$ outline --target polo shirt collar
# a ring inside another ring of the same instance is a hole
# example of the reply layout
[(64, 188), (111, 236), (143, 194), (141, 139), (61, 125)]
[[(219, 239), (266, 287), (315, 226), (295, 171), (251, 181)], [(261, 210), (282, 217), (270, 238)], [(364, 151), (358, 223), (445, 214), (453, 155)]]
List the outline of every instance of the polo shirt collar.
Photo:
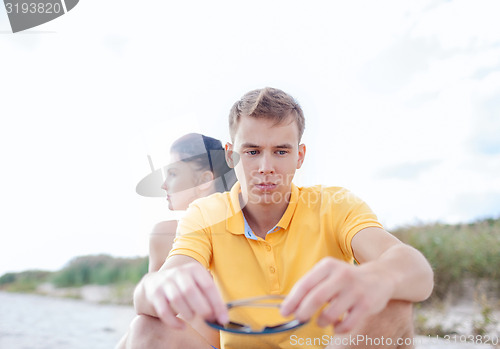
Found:
[[(239, 195), (241, 191), (240, 183), (236, 182), (229, 193), (229, 203), (227, 211), (226, 229), (231, 233), (245, 235), (244, 226), (244, 219), (239, 200)], [(291, 187), (291, 194), (289, 203), (285, 212), (276, 226), (277, 226), (286, 230), (288, 227), (295, 211), (299, 197), (299, 189), (292, 182)]]
[(280, 220), (277, 225), (278, 226), (286, 230), (288, 227), (293, 216), (298, 202), (299, 196), (299, 189), (292, 182), (291, 187), (291, 194), (290, 198), (289, 203), (285, 212)]

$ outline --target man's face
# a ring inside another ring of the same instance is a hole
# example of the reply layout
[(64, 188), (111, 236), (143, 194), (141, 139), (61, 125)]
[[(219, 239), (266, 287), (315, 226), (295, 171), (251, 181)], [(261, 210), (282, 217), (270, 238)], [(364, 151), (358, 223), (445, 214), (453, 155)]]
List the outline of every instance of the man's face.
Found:
[(234, 144), (227, 144), (227, 155), (235, 161), (239, 157), (235, 170), (238, 179), (241, 185), (243, 199), (250, 204), (268, 205), (281, 203), (288, 198), (292, 180), (296, 170), (300, 168), (303, 162), (305, 154), (305, 145), (298, 145), (299, 139), (297, 123), (290, 117), (278, 125), (274, 125), (274, 121), (249, 117), (241, 117), (234, 138)]

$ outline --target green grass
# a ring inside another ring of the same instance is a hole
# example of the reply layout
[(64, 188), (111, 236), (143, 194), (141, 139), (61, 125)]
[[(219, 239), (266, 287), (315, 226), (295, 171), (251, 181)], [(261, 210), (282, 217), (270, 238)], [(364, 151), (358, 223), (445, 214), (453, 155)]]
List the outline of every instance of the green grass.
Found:
[(489, 279), (493, 285), (500, 286), (500, 219), (485, 219), (468, 224), (449, 225), (440, 223), (407, 227), (398, 229), (392, 233), (404, 242), (413, 246), (422, 252), (432, 265), (435, 275), (435, 286), (433, 296), (443, 300), (450, 290), (460, 291), (462, 280), (467, 278), (476, 280)]
[(11, 292), (23, 292), (27, 293), (34, 292), (39, 284), (46, 282), (50, 279), (52, 273), (47, 271), (33, 270), (30, 270), (17, 273), (6, 273), (0, 277), (0, 289), (5, 290)]
[(148, 270), (148, 257), (132, 258), (116, 258), (106, 255), (91, 255), (85, 256), (77, 257), (69, 262), (63, 269), (55, 273), (51, 280), (56, 287), (76, 287), (88, 284), (109, 285), (124, 282), (137, 283)]
[(39, 284), (46, 282), (51, 282), (57, 287), (77, 287), (89, 284), (107, 285), (124, 283), (125, 284), (136, 284), (148, 270), (148, 257), (128, 258), (116, 258), (106, 255), (89, 255), (77, 257), (72, 260), (63, 268), (59, 271), (55, 272), (41, 271), (26, 271), (18, 273), (7, 273), (0, 277), (0, 289), (13, 292), (34, 292)]

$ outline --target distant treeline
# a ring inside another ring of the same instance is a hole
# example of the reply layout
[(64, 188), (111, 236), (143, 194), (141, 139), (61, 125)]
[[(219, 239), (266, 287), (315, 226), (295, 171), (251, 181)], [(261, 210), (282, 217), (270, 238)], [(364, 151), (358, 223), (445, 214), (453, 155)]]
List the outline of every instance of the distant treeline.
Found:
[(44, 271), (36, 270), (30, 270), (17, 273), (6, 273), (0, 277), (0, 290), (4, 290), (16, 292), (30, 292), (34, 291), (39, 284), (43, 283), (48, 281), (53, 273), (53, 272)]
[(83, 286), (81, 285), (92, 284), (105, 285), (123, 282), (137, 283), (148, 270), (148, 257), (136, 258), (115, 258), (108, 255), (91, 255), (87, 256), (78, 257), (70, 261), (69, 264), (60, 271), (55, 273), (51, 281), (58, 287)]
[[(495, 219), (486, 219), (467, 224), (450, 225), (437, 223), (408, 226), (391, 232), (404, 242), (414, 246), (424, 254), (434, 269), (435, 279), (434, 298), (444, 298), (450, 290), (459, 290), (464, 279), (488, 280), (500, 289), (500, 218)], [(74, 258), (61, 270), (56, 272), (36, 271), (27, 271), (19, 273), (8, 273), (0, 277), (0, 289), (24, 292), (34, 291), (41, 282), (51, 282), (58, 287), (76, 287), (88, 284), (97, 284), (101, 285), (125, 283), (137, 283), (148, 270), (148, 258), (116, 258), (106, 255), (91, 255)]]
[(37, 285), (46, 282), (51, 282), (57, 287), (77, 287), (89, 284), (107, 285), (121, 283), (137, 283), (148, 270), (148, 257), (128, 258), (117, 258), (106, 255), (89, 255), (74, 258), (62, 269), (56, 272), (52, 272), (32, 270), (18, 273), (7, 273), (0, 277), (0, 288), (18, 292), (34, 291)]

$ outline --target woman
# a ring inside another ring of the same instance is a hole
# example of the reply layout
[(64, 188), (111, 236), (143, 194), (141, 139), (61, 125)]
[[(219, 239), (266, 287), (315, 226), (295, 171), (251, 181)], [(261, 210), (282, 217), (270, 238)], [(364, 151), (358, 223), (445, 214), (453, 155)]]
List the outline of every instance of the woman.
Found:
[[(137, 185), (136, 192), (144, 196), (160, 196), (157, 190), (158, 180), (161, 176), (161, 169), (166, 179), (161, 187), (167, 194), (168, 205), (170, 210), (186, 210), (191, 202), (214, 193), (228, 191), (237, 180), (233, 170), (229, 168), (225, 160), (224, 148), (219, 140), (199, 134), (192, 133), (181, 137), (172, 144), (170, 151), (170, 164), (164, 168), (154, 171)], [(172, 246), (177, 226), (176, 219), (159, 223), (155, 226), (150, 237), (149, 252), (149, 272), (157, 271), (161, 268)], [(219, 332), (207, 326), (202, 319), (196, 319), (189, 324), (198, 331), (214, 346), (219, 347)], [(117, 345), (117, 349), (126, 348), (127, 336), (126, 334)]]
[[(170, 151), (170, 164), (163, 169), (166, 179), (161, 187), (167, 194), (167, 199), (170, 210), (186, 210), (192, 201), (212, 194), (216, 192), (222, 192), (230, 190), (236, 179), (234, 172), (226, 163), (224, 149), (220, 141), (216, 139), (199, 134), (192, 133), (181, 137), (172, 144)], [(154, 227), (150, 240), (149, 271), (158, 271), (163, 264), (172, 246), (177, 226), (177, 221), (172, 220), (159, 223)]]

